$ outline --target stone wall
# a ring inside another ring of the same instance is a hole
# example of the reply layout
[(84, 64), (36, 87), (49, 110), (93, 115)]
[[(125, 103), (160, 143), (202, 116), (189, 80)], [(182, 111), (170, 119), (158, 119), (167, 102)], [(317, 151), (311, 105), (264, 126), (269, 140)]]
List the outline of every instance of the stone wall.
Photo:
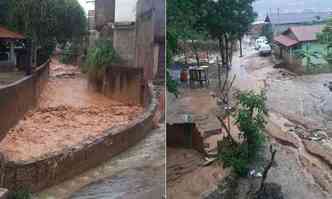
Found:
[(37, 68), (35, 72), (32, 75), (24, 77), (24, 78), (14, 83), (1, 87), (0, 85), (0, 140), (4, 137), (8, 130), (12, 127), (22, 118), (25, 113), (36, 106), (40, 94), (43, 87), (47, 81), (49, 74), (49, 62), (48, 62)]
[(173, 147), (188, 148), (192, 148), (202, 153), (205, 153), (204, 146), (204, 139), (201, 135), (201, 134), (196, 127), (197, 126), (193, 123), (183, 123), (179, 124), (167, 124), (167, 129), (166, 127), (167, 135), (167, 146)]
[(0, 187), (4, 187), (10, 190), (16, 190), (21, 188), (25, 188), (35, 192), (56, 184), (73, 177), (89, 169), (94, 167), (116, 155), (124, 151), (135, 144), (146, 136), (153, 126), (153, 117), (156, 110), (157, 104), (152, 86), (150, 84), (147, 99), (149, 99), (145, 112), (129, 124), (125, 126), (117, 127), (106, 130), (104, 134), (97, 137), (92, 141), (84, 141), (78, 145), (67, 148), (60, 152), (48, 154), (48, 155), (41, 159), (34, 159), (22, 162), (11, 162), (5, 161), (4, 170), (2, 174), (4, 180)]

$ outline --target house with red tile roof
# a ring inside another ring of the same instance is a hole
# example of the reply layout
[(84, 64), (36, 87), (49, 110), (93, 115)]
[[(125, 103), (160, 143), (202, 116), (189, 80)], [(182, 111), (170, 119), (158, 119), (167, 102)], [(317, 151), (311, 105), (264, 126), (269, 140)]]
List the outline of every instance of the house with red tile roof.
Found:
[(273, 40), (274, 46), (274, 53), (280, 56), (278, 57), (283, 59), (289, 63), (293, 63), (294, 59), (295, 51), (299, 49), (304, 49), (305, 45), (309, 45), (313, 46), (315, 45), (319, 45), (317, 35), (319, 33), (323, 31), (324, 25), (307, 25), (303, 26), (296, 26), (288, 28), (288, 29), (281, 34), (277, 36), (275, 36)]
[(22, 34), (11, 31), (8, 29), (2, 26), (0, 26), (0, 71), (10, 71), (14, 69), (17, 64), (17, 56), (15, 50), (15, 42), (19, 40), (23, 40), (25, 38)]

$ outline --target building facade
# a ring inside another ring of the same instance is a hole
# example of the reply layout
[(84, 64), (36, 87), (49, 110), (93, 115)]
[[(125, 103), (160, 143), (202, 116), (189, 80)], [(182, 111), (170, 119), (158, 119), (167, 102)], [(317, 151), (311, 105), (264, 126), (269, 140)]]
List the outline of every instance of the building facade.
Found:
[(144, 79), (147, 80), (164, 79), (165, 69), (165, 0), (138, 0), (137, 4), (136, 15), (137, 15), (136, 20), (136, 67), (144, 68)]

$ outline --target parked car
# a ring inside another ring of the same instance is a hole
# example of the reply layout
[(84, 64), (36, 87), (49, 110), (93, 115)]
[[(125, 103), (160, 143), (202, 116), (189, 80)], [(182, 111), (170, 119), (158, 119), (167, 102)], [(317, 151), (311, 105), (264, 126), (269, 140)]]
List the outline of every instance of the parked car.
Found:
[(270, 55), (272, 51), (272, 50), (271, 46), (267, 44), (262, 44), (264, 45), (261, 45), (259, 49), (259, 53), (261, 56)]
[(255, 49), (258, 50), (260, 50), (258, 49), (262, 46), (260, 45), (264, 45), (268, 43), (268, 41), (267, 41), (266, 37), (258, 37), (260, 38), (256, 39), (255, 45)]

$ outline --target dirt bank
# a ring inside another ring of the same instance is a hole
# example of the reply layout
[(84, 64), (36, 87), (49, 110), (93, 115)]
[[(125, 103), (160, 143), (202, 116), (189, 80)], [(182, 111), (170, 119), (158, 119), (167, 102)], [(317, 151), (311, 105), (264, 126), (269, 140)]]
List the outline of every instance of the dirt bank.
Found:
[(224, 177), (228, 175), (229, 171), (228, 169), (223, 169), (222, 165), (214, 164), (204, 167), (203, 164), (204, 160), (201, 154), (194, 150), (189, 149), (185, 149), (173, 148), (168, 147), (167, 150), (167, 198), (172, 199), (200, 199), (202, 194), (208, 190), (214, 189), (217, 185)]

